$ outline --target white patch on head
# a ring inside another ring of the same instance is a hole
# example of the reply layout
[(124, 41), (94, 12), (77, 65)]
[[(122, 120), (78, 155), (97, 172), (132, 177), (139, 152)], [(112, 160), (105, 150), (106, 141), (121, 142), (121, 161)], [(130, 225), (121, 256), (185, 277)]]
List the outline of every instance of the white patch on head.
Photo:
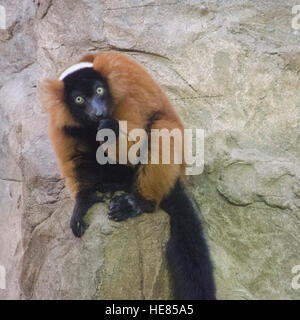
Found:
[(91, 68), (93, 67), (93, 63), (87, 62), (83, 62), (76, 64), (72, 66), (67, 69), (60, 75), (59, 80), (63, 80), (69, 75), (75, 72), (84, 68)]

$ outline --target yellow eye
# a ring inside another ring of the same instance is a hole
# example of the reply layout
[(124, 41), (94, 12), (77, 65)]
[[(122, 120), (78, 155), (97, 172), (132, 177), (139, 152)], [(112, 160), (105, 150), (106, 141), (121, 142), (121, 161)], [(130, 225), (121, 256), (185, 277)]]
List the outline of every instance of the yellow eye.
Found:
[(104, 88), (100, 87), (99, 86), (96, 90), (97, 94), (99, 95), (103, 95), (104, 91)]
[(75, 98), (75, 102), (78, 104), (83, 104), (84, 102), (84, 98), (80, 96), (78, 96)]

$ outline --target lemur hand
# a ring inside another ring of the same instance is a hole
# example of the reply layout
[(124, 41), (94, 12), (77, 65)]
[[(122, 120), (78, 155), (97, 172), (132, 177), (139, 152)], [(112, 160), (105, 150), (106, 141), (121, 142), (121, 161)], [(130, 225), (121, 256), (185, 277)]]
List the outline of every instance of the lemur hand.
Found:
[(111, 200), (109, 207), (108, 213), (109, 219), (119, 222), (138, 216), (145, 212), (151, 213), (156, 209), (153, 203), (143, 198), (137, 194), (129, 193), (122, 193), (124, 194), (118, 195)]
[(118, 121), (112, 118), (104, 118), (99, 121), (98, 131), (102, 129), (109, 129), (113, 130), (116, 136), (117, 139), (119, 135), (119, 125)]
[(74, 209), (70, 223), (70, 226), (74, 235), (77, 237), (81, 237), (84, 233), (87, 227), (85, 221), (84, 223), (83, 218), (86, 212), (82, 212), (80, 209), (75, 207)]
[(103, 202), (105, 197), (101, 196), (97, 196), (96, 192), (88, 191), (82, 191), (77, 194), (76, 199), (76, 203), (73, 212), (72, 217), (70, 222), (70, 226), (72, 230), (74, 235), (77, 237), (81, 237), (84, 233), (87, 227), (86, 223), (84, 221), (84, 217), (90, 207), (94, 204), (98, 202)]

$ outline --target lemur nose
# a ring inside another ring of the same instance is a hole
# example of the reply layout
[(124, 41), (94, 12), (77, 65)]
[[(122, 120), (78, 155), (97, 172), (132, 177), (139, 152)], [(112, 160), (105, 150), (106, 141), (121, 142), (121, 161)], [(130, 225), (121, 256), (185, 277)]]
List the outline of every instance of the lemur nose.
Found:
[(105, 102), (101, 101), (98, 99), (92, 99), (91, 104), (94, 114), (98, 117), (105, 116), (107, 112)]

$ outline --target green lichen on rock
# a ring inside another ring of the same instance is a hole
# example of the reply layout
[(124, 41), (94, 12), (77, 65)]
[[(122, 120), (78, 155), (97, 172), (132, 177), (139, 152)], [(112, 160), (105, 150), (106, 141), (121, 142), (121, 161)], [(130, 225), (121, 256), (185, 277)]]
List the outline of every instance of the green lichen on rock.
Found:
[(139, 217), (120, 223), (114, 223), (114, 231), (107, 236), (104, 252), (104, 262), (103, 266), (99, 272), (99, 282), (97, 294), (97, 298), (102, 299), (167, 299), (171, 298), (170, 282), (165, 256), (165, 249), (166, 243), (169, 237), (169, 219), (165, 212), (161, 211), (151, 214), (145, 214)]

